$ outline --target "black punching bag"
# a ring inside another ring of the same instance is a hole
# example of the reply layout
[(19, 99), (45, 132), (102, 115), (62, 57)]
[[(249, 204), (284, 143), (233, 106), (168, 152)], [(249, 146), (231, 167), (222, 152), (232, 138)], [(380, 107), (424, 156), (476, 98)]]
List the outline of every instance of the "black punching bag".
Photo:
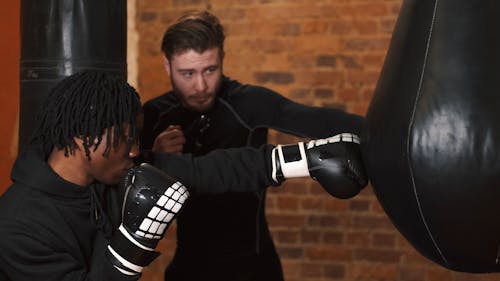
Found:
[(22, 149), (31, 135), (33, 129), (35, 116), (38, 106), (54, 85), (62, 79), (84, 69), (97, 69), (108, 70), (126, 77), (126, 35), (127, 29), (126, 0), (21, 0), (21, 36), (20, 91), (19, 149)]
[(376, 195), (385, 211), (399, 231), (424, 256), (449, 269), (466, 272), (500, 272), (499, 258), (500, 250), (500, 2), (495, 0), (408, 0), (403, 3), (377, 87), (367, 114), (366, 126), (363, 133), (363, 157)]

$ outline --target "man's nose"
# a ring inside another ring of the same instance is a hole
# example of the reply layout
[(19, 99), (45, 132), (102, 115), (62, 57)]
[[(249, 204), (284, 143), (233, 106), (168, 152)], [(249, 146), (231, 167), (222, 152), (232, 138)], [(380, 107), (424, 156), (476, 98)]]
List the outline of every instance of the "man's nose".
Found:
[(195, 87), (198, 92), (202, 92), (206, 90), (207, 89), (207, 85), (205, 77), (202, 75), (197, 75)]

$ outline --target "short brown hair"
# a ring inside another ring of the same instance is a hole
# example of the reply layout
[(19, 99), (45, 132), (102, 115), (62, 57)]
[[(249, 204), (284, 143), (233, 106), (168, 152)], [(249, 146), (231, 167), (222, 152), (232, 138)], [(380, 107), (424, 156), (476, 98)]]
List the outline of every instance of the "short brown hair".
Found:
[(199, 11), (186, 14), (179, 18), (176, 23), (169, 27), (165, 32), (162, 40), (161, 49), (167, 59), (170, 60), (174, 54), (191, 50), (201, 53), (207, 50), (215, 47), (219, 48), (221, 57), (224, 53), (224, 43), (225, 37), (224, 30), (217, 17), (207, 11)]

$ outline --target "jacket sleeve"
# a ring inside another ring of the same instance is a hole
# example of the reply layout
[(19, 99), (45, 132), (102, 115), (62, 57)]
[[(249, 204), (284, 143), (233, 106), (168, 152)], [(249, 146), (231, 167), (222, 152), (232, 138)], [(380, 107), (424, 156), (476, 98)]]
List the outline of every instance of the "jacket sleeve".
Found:
[(270, 145), (264, 145), (257, 149), (248, 147), (239, 148), (221, 149), (215, 150), (203, 156), (194, 157), (190, 154), (177, 155), (169, 154), (154, 154), (154, 165), (173, 177), (179, 180), (192, 191), (201, 194), (232, 192), (249, 192), (258, 191), (270, 185), (277, 185), (272, 179), (272, 167), (271, 152), (274, 146)]
[(247, 121), (249, 126), (256, 128), (261, 127), (271, 128), (282, 132), (300, 137), (311, 138), (324, 138), (341, 133), (348, 132), (360, 135), (364, 119), (362, 116), (350, 113), (343, 110), (334, 108), (310, 106), (294, 102), (279, 94), (269, 89), (258, 86), (248, 85), (238, 93), (232, 96), (230, 103), (234, 105), (236, 111), (241, 115), (242, 119)]
[(61, 245), (65, 242), (63, 238), (57, 236), (57, 230), (51, 230), (12, 221), (8, 222), (4, 222), (1, 226), (0, 235), (0, 264), (0, 277), (4, 276), (8, 278), (7, 280), (24, 281), (38, 280), (85, 281), (102, 281), (106, 280), (129, 281), (139, 280), (140, 276), (128, 276), (121, 273), (114, 268), (105, 256), (105, 248), (106, 244), (103, 239), (97, 238), (94, 249), (92, 249), (92, 258), (89, 263), (75, 257), (72, 253), (74, 251), (82, 251), (78, 245), (74, 245), (74, 249), (62, 249)]

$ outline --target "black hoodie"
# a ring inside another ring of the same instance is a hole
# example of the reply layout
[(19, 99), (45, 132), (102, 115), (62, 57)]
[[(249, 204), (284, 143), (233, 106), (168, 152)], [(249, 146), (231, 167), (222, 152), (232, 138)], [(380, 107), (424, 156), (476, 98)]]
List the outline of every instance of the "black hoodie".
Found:
[(122, 191), (117, 187), (106, 188), (103, 184), (96, 184), (86, 187), (79, 186), (66, 181), (57, 175), (45, 162), (48, 151), (44, 151), (36, 144), (19, 156), (11, 173), (13, 184), (0, 198), (0, 274), (5, 274), (6, 280), (138, 280), (139, 276), (134, 277), (126, 276), (117, 271), (105, 257), (106, 241), (111, 237), (112, 231), (119, 225), (120, 219)]
[[(56, 174), (47, 164), (46, 159), (50, 150), (37, 145), (32, 145), (16, 159), (11, 175), (14, 183), (0, 198), (0, 280), (138, 280), (140, 276), (131, 277), (122, 274), (114, 268), (105, 256), (106, 247), (113, 232), (120, 225), (123, 188), (95, 183), (87, 187), (79, 186), (66, 181)], [(181, 181), (193, 192), (204, 192), (209, 190), (195, 190), (203, 182), (209, 182), (222, 189), (209, 192), (225, 192), (228, 187), (235, 191), (245, 189), (257, 190), (260, 186), (272, 184), (269, 171), (271, 146), (264, 146), (260, 150), (252, 149), (223, 151), (195, 159), (191, 156), (155, 155), (156, 165)], [(229, 168), (231, 172), (222, 172)]]

